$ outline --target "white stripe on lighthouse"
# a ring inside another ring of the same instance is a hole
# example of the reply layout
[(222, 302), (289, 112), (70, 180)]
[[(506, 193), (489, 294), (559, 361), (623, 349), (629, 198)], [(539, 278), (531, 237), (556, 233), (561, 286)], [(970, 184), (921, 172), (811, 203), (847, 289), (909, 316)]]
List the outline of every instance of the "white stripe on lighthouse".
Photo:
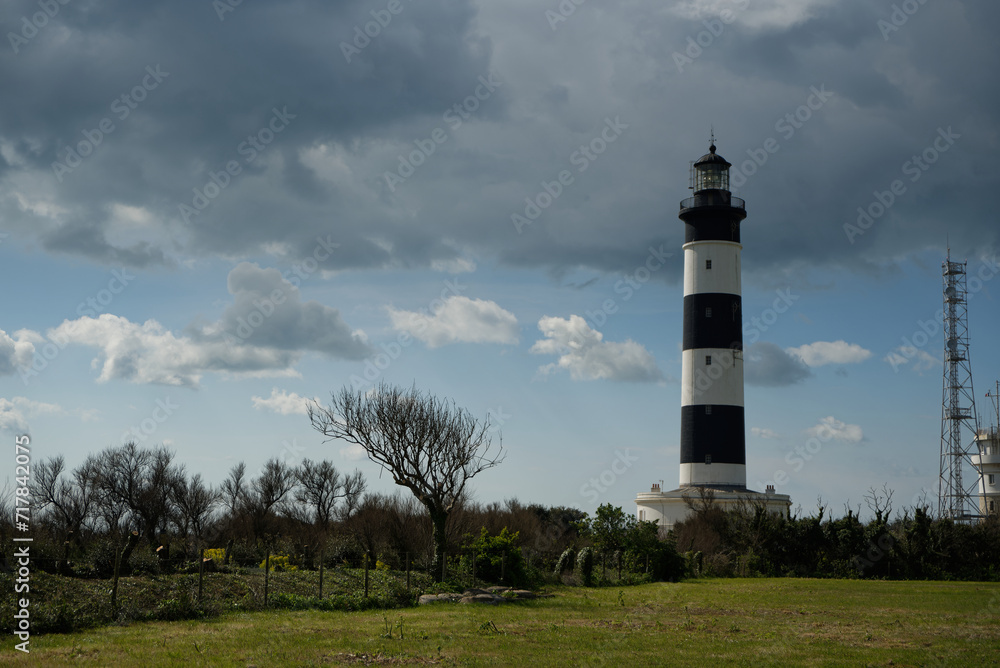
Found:
[[(682, 351), (682, 406), (707, 404), (719, 405), (744, 406), (744, 377), (742, 353), (730, 349), (703, 348)], [(711, 358), (711, 365), (705, 363), (707, 357)]]
[[(741, 263), (740, 259), (742, 244), (728, 241), (696, 241), (684, 244), (684, 295), (711, 293), (741, 294)], [(712, 264), (711, 268), (706, 268), (709, 260)]]

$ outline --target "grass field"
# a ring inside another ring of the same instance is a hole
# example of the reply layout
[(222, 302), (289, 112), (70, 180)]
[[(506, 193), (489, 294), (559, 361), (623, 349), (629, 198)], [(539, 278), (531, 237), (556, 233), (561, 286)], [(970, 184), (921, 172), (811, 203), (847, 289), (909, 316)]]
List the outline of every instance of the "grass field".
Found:
[(32, 637), (30, 657), (14, 651), (10, 637), (4, 641), (0, 665), (146, 666), (411, 665), (646, 666), (965, 666), (1000, 665), (1000, 584), (986, 583), (779, 579), (728, 579), (596, 589), (559, 587), (551, 598), (487, 607), (443, 603), (387, 612), (277, 612), (231, 613), (206, 621), (157, 622), (107, 627), (83, 632)]

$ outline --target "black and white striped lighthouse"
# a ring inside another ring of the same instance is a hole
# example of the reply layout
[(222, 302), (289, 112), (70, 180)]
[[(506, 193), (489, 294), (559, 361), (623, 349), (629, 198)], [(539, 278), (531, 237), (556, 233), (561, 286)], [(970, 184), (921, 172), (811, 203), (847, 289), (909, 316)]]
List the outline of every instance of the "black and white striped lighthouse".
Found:
[(746, 217), (745, 202), (729, 191), (729, 163), (717, 153), (713, 140), (708, 152), (693, 164), (691, 177), (694, 194), (680, 203), (679, 217), (685, 224), (684, 265), (684, 283), (680, 481), (680, 487), (707, 486), (717, 489), (746, 490), (746, 469), (741, 291), (741, 252), (740, 223)]

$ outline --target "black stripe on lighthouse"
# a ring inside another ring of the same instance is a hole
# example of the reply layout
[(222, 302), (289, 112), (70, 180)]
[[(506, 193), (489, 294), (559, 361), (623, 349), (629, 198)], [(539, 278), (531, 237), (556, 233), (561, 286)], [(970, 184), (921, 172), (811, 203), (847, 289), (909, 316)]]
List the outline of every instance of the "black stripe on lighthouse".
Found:
[(742, 329), (741, 296), (723, 293), (696, 293), (684, 296), (683, 335), (683, 349), (722, 348), (743, 350)]
[(700, 241), (727, 241), (741, 243), (740, 236), (740, 220), (731, 214), (715, 215), (707, 215), (703, 212), (685, 216), (685, 243)]
[(728, 463), (746, 465), (744, 406), (711, 405), (691, 405), (682, 407), (681, 426), (681, 464)]

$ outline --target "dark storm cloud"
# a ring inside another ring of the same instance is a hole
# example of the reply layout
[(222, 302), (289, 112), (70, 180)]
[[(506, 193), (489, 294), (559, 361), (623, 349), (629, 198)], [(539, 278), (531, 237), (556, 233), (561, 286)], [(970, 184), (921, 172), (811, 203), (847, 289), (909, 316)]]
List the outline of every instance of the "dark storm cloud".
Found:
[(264, 348), (291, 351), (313, 350), (346, 359), (362, 359), (372, 352), (363, 336), (351, 330), (338, 310), (313, 301), (302, 301), (297, 284), (300, 280), (291, 273), (286, 279), (278, 269), (269, 268), (263, 269), (254, 264), (245, 262), (237, 265), (229, 274), (227, 281), (228, 289), (235, 301), (224, 310), (219, 322), (203, 331), (203, 336), (194, 335), (196, 339), (219, 340), (230, 340), (234, 337), (247, 344)]
[[(469, 251), (515, 266), (545, 269), (557, 277), (580, 266), (608, 273), (628, 272), (643, 262), (650, 246), (677, 248), (684, 242), (677, 202), (687, 195), (688, 163), (705, 152), (712, 124), (747, 205), (744, 266), (750, 280), (810, 266), (848, 266), (866, 272), (943, 241), (947, 224), (953, 250), (960, 254), (1000, 247), (991, 195), (997, 184), (997, 117), (1000, 53), (991, 29), (1000, 19), (996, 2), (926, 2), (896, 30), (884, 34), (877, 21), (891, 18), (893, 2), (757, 0), (708, 38), (702, 34), (728, 3), (711, 1), (582, 6), (553, 31), (537, 2), (401, 2), (401, 11), (348, 63), (342, 48), (386, 1), (242, 3), (220, 19), (211, 2), (75, 2), (69, 3), (17, 51), (0, 47), (0, 223), (18, 239), (40, 239), (44, 247), (118, 265), (168, 264), (189, 256), (257, 257), (266, 252), (288, 262), (311, 256), (316, 238), (331, 235), (340, 246), (325, 268), (425, 267)], [(12, 2), (0, 9), (1, 24), (12, 31), (39, 8), (35, 2)], [(106, 121), (114, 126), (77, 166), (68, 154)], [(141, 210), (148, 221), (136, 225), (115, 214), (122, 206)], [(677, 65), (695, 39), (704, 44), (689, 62)], [(656, 275), (659, 280), (678, 280), (679, 264)], [(531, 219), (518, 228), (511, 216)], [(941, 132), (952, 138), (942, 151)]]
[(768, 342), (759, 342), (747, 347), (745, 354), (745, 376), (747, 385), (770, 387), (778, 387), (792, 385), (802, 381), (809, 377), (811, 373), (809, 369), (800, 359), (789, 354), (776, 345)]

